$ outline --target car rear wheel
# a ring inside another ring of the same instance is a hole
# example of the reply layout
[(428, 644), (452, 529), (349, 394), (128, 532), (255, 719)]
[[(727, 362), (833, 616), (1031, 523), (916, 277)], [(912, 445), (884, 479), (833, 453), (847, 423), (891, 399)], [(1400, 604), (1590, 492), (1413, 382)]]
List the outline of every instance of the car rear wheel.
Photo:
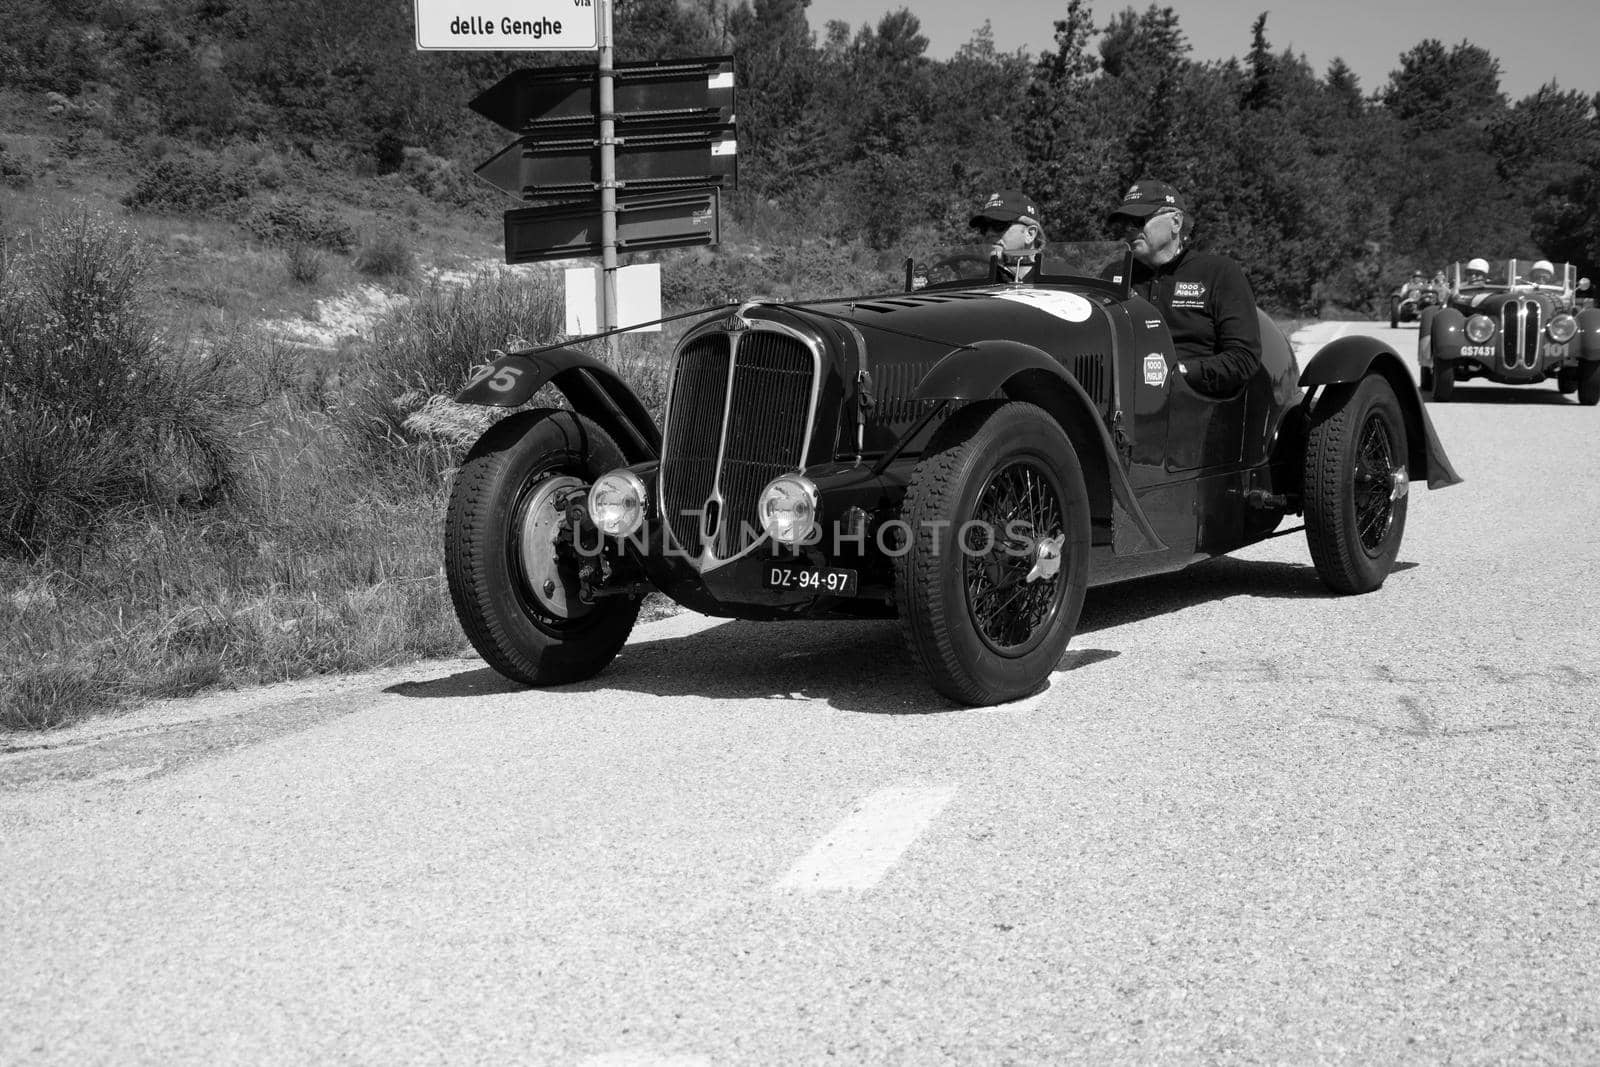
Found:
[(1576, 390), (1580, 405), (1593, 406), (1600, 404), (1600, 360), (1580, 362), (1576, 382)]
[(1394, 329), (1398, 328), (1399, 322), (1399, 310), (1398, 312), (1399, 303), (1397, 299), (1391, 297), (1390, 308), (1390, 328)]
[(1032, 404), (989, 401), (962, 408), (940, 428), (910, 479), (903, 518), (910, 528), (895, 564), (902, 633), (938, 691), (961, 704), (988, 705), (1024, 697), (1046, 683), (1076, 629), (1087, 585), (1090, 539), (1089, 501), (1080, 463), (1066, 434), (1049, 414)]
[(610, 663), (627, 639), (642, 603), (634, 596), (605, 597), (587, 605), (580, 598), (576, 554), (558, 543), (565, 510), (598, 476), (625, 463), (615, 443), (595, 423), (570, 411), (533, 411), (513, 415), (492, 426), (472, 449), (455, 478), (446, 518), (445, 547), (447, 581), (458, 618), (470, 642), (488, 664), (505, 677), (529, 685), (552, 685), (587, 680)]
[(1435, 356), (1433, 360), (1433, 372), (1431, 384), (1431, 399), (1436, 402), (1448, 402), (1453, 394), (1456, 382), (1454, 368), (1454, 361)]
[(1306, 534), (1318, 576), (1334, 591), (1353, 594), (1368, 592), (1381, 586), (1393, 566), (1403, 536), (1409, 493), (1405, 420), (1397, 397), (1385, 378), (1373, 374), (1356, 383), (1328, 387), (1312, 409), (1306, 447), (1304, 471)]

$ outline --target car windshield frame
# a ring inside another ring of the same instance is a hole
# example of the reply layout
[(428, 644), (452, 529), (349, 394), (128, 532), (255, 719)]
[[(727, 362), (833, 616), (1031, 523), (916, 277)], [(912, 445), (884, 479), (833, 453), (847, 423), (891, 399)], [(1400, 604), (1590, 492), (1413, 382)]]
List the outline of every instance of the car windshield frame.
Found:
[[(1125, 300), (1131, 295), (1132, 249), (1124, 240), (1077, 242), (1049, 242), (1036, 253), (1018, 257), (999, 257), (990, 244), (971, 244), (946, 247), (921, 255), (909, 255), (904, 260), (906, 292), (934, 291), (983, 285), (1006, 285), (1016, 287), (1043, 285), (1068, 285), (1096, 289)], [(1021, 264), (1020, 279), (1009, 276)], [(1037, 262), (1037, 269), (1026, 268)]]
[(1559, 293), (1569, 297), (1576, 291), (1577, 268), (1569, 262), (1554, 263), (1553, 282), (1541, 284), (1532, 282), (1528, 276), (1536, 259), (1503, 259), (1487, 260), (1489, 264), (1488, 280), (1482, 284), (1468, 284), (1465, 279), (1465, 265), (1459, 261), (1452, 264), (1453, 288), (1457, 292), (1465, 290), (1477, 292), (1488, 291), (1509, 292), (1515, 290), (1532, 290), (1554, 294)]

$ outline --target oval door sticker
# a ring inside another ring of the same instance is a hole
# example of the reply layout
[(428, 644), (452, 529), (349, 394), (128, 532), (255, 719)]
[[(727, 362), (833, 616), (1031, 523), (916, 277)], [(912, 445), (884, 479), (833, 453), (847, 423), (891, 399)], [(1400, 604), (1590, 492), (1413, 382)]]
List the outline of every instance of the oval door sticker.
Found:
[(1024, 289), (997, 293), (997, 297), (1030, 306), (1069, 322), (1078, 323), (1087, 321), (1091, 314), (1091, 304), (1084, 298), (1074, 293), (1054, 291)]
[(1151, 353), (1145, 357), (1143, 367), (1143, 376), (1145, 384), (1152, 386), (1161, 386), (1166, 379), (1167, 367), (1164, 356), (1159, 353)]

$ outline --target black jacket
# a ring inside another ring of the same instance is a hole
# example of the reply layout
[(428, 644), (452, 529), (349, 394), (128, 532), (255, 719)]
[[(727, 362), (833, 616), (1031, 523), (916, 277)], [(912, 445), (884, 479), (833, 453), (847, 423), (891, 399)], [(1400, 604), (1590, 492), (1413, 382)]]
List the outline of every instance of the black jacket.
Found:
[(1183, 365), (1185, 380), (1197, 391), (1218, 397), (1240, 390), (1261, 364), (1261, 345), (1259, 325), (1252, 290), (1241, 268), (1226, 256), (1185, 250), (1172, 261), (1153, 269), (1135, 261), (1132, 272), (1133, 290), (1148, 299), (1160, 310), (1171, 332), (1178, 360)]

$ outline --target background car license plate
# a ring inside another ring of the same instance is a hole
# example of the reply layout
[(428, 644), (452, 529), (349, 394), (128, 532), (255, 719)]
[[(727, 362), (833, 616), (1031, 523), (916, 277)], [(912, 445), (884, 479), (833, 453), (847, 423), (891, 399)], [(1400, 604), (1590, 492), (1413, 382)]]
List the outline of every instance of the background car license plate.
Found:
[(1493, 345), (1463, 345), (1460, 350), (1461, 356), (1468, 356), (1479, 357), (1492, 356), (1496, 353)]
[(858, 586), (857, 572), (849, 569), (821, 569), (802, 565), (768, 564), (765, 569), (763, 583), (766, 588), (777, 589), (794, 589), (822, 594), (840, 596), (852, 596), (856, 594)]

